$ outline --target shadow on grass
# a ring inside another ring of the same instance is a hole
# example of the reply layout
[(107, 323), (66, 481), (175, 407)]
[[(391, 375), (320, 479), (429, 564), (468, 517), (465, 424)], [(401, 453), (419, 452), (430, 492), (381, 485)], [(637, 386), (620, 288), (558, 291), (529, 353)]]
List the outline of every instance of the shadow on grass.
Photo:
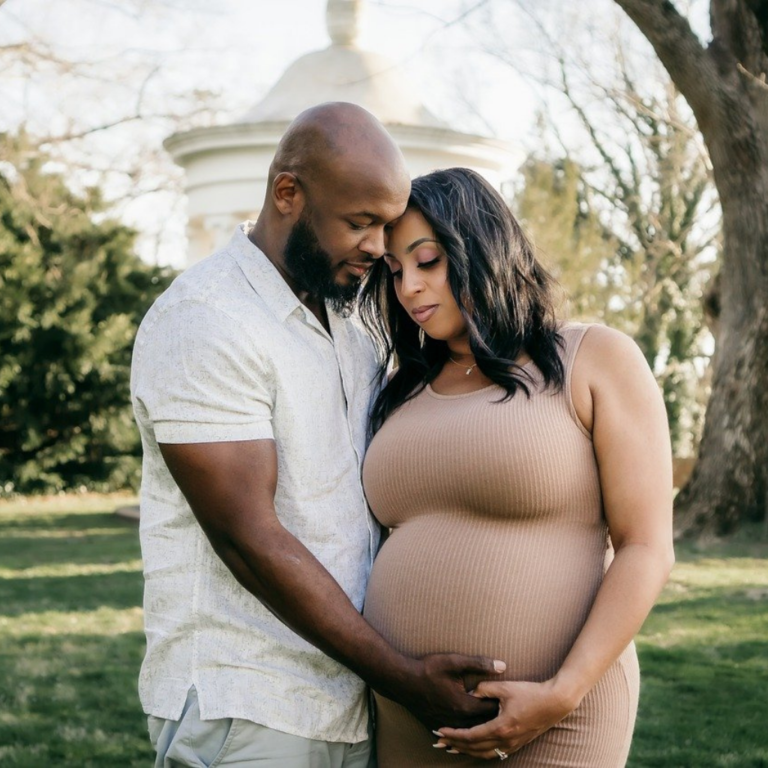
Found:
[(151, 764), (152, 752), (146, 733), (146, 721), (138, 700), (136, 681), (144, 649), (144, 634), (137, 631), (114, 636), (71, 634), (23, 636), (4, 642), (0, 660), (3, 680), (0, 691), (0, 763), (4, 767), (38, 768), (42, 766), (146, 766)]
[(44, 565), (107, 563), (116, 563), (139, 558), (140, 552), (138, 528), (135, 523), (107, 514), (71, 515), (53, 516), (44, 524), (34, 518), (24, 522), (0, 525), (0, 566), (9, 569), (21, 569)]
[(49, 611), (92, 611), (102, 607), (124, 609), (142, 605), (142, 589), (141, 574), (119, 572), (103, 574), (24, 578), (0, 580), (0, 614), (9, 617)]
[(5, 529), (12, 529), (16, 531), (27, 531), (31, 532), (43, 530), (48, 531), (54, 528), (79, 532), (86, 528), (116, 527), (136, 527), (135, 522), (116, 517), (110, 509), (99, 512), (67, 513), (53, 511), (43, 514), (27, 514), (20, 512), (10, 516), (0, 518), (0, 537)]
[(750, 587), (746, 585), (742, 588), (735, 589), (731, 586), (717, 589), (708, 589), (705, 596), (671, 601), (656, 605), (643, 627), (639, 644), (644, 645), (644, 637), (656, 639), (662, 636), (667, 638), (665, 645), (675, 647), (679, 645), (697, 647), (702, 645), (724, 647), (734, 637), (740, 637), (747, 641), (758, 637), (762, 642), (763, 653), (768, 657), (768, 600), (749, 598)]

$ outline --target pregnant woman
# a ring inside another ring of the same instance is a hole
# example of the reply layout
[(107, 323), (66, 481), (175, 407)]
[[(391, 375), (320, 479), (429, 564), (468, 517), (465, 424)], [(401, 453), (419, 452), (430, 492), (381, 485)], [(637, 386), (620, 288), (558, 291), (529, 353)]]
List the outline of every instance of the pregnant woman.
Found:
[(639, 676), (633, 638), (647, 616), (673, 565), (671, 455), (665, 411), (655, 380), (636, 344), (623, 334), (601, 326), (557, 323), (553, 311), (553, 285), (501, 197), (477, 173), (456, 167), (415, 180), (409, 207), (390, 235), (387, 255), (373, 270), (363, 296), (363, 316), (399, 366), (373, 406), (373, 437), (364, 466), (364, 486), (374, 514), (391, 532), (374, 565), (365, 603), (365, 618), (396, 647), (413, 657), (446, 650), (504, 659), (507, 670), (497, 681), (466, 681), (476, 695), (499, 701), (497, 719), (468, 730), (441, 728), (433, 734), (404, 709), (383, 697), (376, 697), (379, 768), (481, 765), (488, 759), (509, 759), (508, 766), (618, 768), (626, 763), (636, 716)]

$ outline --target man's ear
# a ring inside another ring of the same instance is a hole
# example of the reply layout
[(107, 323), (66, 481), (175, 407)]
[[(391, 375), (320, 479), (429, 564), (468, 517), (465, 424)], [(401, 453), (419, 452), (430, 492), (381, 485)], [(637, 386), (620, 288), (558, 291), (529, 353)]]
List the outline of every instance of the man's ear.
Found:
[(285, 216), (295, 216), (301, 213), (304, 205), (304, 195), (298, 180), (295, 175), (289, 172), (280, 172), (275, 178), (272, 184), (271, 192), (274, 204), (278, 211)]

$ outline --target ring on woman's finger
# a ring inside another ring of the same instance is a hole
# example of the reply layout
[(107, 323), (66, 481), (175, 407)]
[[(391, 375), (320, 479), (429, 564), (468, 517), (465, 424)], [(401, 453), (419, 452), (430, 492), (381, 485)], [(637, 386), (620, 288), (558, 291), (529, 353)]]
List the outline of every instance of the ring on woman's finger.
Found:
[(495, 748), (494, 751), (498, 756), (501, 761), (502, 761), (506, 760), (509, 756), (510, 755), (498, 748)]

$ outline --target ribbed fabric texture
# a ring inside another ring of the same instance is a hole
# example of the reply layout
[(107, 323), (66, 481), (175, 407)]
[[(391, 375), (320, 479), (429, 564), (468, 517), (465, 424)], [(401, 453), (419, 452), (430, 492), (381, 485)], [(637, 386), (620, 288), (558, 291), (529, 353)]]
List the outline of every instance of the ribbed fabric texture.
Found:
[[(571, 370), (578, 347), (589, 326), (564, 326), (566, 385), (562, 392), (546, 389), (533, 362), (526, 367), (534, 382), (530, 399), (522, 391), (506, 403), (498, 403), (505, 391), (496, 385), (464, 395), (440, 395), (427, 388), (390, 417), (369, 446), (364, 467), (364, 486), (376, 518), (393, 531), (375, 561), (366, 598), (365, 617), (395, 647), (414, 657), (435, 651), (480, 654), (507, 662), (506, 680), (544, 681), (556, 673), (583, 626), (601, 582), (610, 554), (596, 462), (590, 436), (579, 422), (570, 395)], [(511, 757), (504, 766), (561, 766), (591, 768), (618, 768), (626, 763), (637, 707), (639, 677), (634, 646), (629, 647), (571, 716)], [(487, 761), (444, 753), (431, 747), (435, 737), (403, 708), (377, 696), (377, 737), (380, 768), (487, 765)]]

